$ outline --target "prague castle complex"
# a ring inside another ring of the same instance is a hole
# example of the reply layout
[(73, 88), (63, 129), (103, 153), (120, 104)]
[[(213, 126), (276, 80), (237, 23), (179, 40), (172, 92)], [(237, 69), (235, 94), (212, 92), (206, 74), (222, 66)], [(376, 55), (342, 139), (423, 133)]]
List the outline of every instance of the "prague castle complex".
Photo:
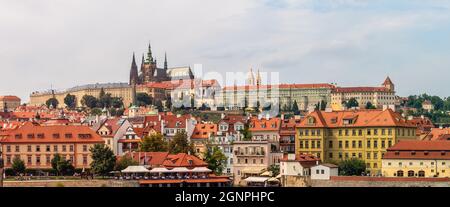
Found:
[(345, 110), (344, 102), (352, 98), (357, 100), (361, 109), (369, 102), (377, 108), (399, 104), (395, 92), (394, 85), (389, 76), (380, 87), (338, 87), (333, 84), (324, 83), (308, 84), (263, 84), (260, 72), (254, 73), (252, 69), (248, 72), (245, 85), (238, 85), (221, 87), (216, 80), (206, 80), (196, 79), (190, 67), (168, 67), (167, 55), (165, 55), (163, 67), (158, 67), (157, 60), (153, 57), (151, 48), (149, 44), (147, 54), (143, 55), (139, 66), (133, 53), (128, 83), (115, 83), (91, 84), (75, 87), (61, 91), (52, 90), (41, 92), (33, 92), (30, 96), (30, 105), (35, 106), (45, 105), (46, 101), (51, 98), (56, 98), (62, 106), (65, 98), (68, 94), (76, 96), (77, 107), (82, 106), (81, 101), (83, 96), (90, 95), (98, 98), (101, 90), (111, 94), (112, 97), (121, 97), (126, 108), (132, 104), (137, 93), (147, 93), (156, 101), (165, 101), (170, 98), (177, 100), (187, 97), (195, 97), (195, 107), (205, 104), (214, 110), (220, 107), (226, 110), (237, 110), (249, 107), (263, 107), (269, 105), (277, 105), (282, 109), (291, 109), (296, 102), (299, 110), (306, 111), (319, 107), (324, 108), (330, 108), (334, 110)]

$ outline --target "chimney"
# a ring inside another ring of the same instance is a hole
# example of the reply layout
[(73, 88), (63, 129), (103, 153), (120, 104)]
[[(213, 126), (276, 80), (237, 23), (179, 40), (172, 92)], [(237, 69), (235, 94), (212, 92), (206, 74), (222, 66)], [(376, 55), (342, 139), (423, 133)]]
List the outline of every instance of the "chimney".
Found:
[(319, 165), (319, 160), (316, 160), (316, 166)]
[(224, 119), (225, 117), (225, 113), (221, 113), (221, 119)]
[(281, 120), (285, 120), (285, 114), (283, 112), (281, 115)]

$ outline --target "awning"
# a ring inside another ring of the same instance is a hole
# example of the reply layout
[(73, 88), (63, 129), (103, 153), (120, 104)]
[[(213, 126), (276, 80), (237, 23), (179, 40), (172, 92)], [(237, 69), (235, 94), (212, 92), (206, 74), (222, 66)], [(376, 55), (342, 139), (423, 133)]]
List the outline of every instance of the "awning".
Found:
[(212, 172), (212, 170), (211, 170), (206, 167), (197, 167), (189, 171), (199, 173), (205, 172), (206, 173)]
[(149, 171), (152, 173), (186, 173), (191, 171), (185, 167), (177, 167), (172, 169), (162, 168), (154, 168), (151, 170)]
[(146, 173), (151, 172), (143, 166), (128, 166), (128, 167), (120, 172), (125, 173)]
[(247, 182), (252, 182), (263, 183), (269, 180), (269, 178), (267, 177), (249, 177), (244, 180)]
[(273, 177), (269, 179), (268, 178), (267, 182), (279, 182), (281, 181), (276, 178)]
[(263, 173), (262, 172), (261, 176), (270, 177), (272, 177), (273, 173), (271, 171), (267, 171)]
[(241, 173), (246, 174), (258, 174), (258, 175), (263, 172), (266, 168), (264, 167), (248, 167), (250, 168), (245, 168), (241, 170)]

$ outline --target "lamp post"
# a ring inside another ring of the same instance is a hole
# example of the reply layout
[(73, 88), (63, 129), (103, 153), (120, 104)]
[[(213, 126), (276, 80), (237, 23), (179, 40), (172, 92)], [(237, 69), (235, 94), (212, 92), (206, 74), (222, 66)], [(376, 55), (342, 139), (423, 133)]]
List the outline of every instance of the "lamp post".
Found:
[(4, 162), (1, 150), (0, 152), (0, 187), (3, 187), (3, 183), (4, 167)]

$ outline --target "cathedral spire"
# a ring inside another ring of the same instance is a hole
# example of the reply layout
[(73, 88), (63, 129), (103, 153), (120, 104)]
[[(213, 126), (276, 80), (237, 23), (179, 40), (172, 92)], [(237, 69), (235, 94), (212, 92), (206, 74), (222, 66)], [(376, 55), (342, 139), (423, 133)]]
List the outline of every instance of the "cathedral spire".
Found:
[(138, 73), (135, 57), (135, 53), (133, 52), (132, 62), (130, 72), (130, 80), (129, 84), (132, 85), (137, 84), (138, 77)]
[(261, 81), (262, 82), (260, 73), (259, 68), (257, 72), (256, 83), (258, 86), (261, 85)]
[(149, 43), (147, 55), (146, 63), (152, 63), (153, 61), (152, 53), (151, 48), (151, 44)]
[(164, 65), (164, 69), (167, 70), (168, 68), (167, 58), (167, 54), (165, 51), (165, 56)]

